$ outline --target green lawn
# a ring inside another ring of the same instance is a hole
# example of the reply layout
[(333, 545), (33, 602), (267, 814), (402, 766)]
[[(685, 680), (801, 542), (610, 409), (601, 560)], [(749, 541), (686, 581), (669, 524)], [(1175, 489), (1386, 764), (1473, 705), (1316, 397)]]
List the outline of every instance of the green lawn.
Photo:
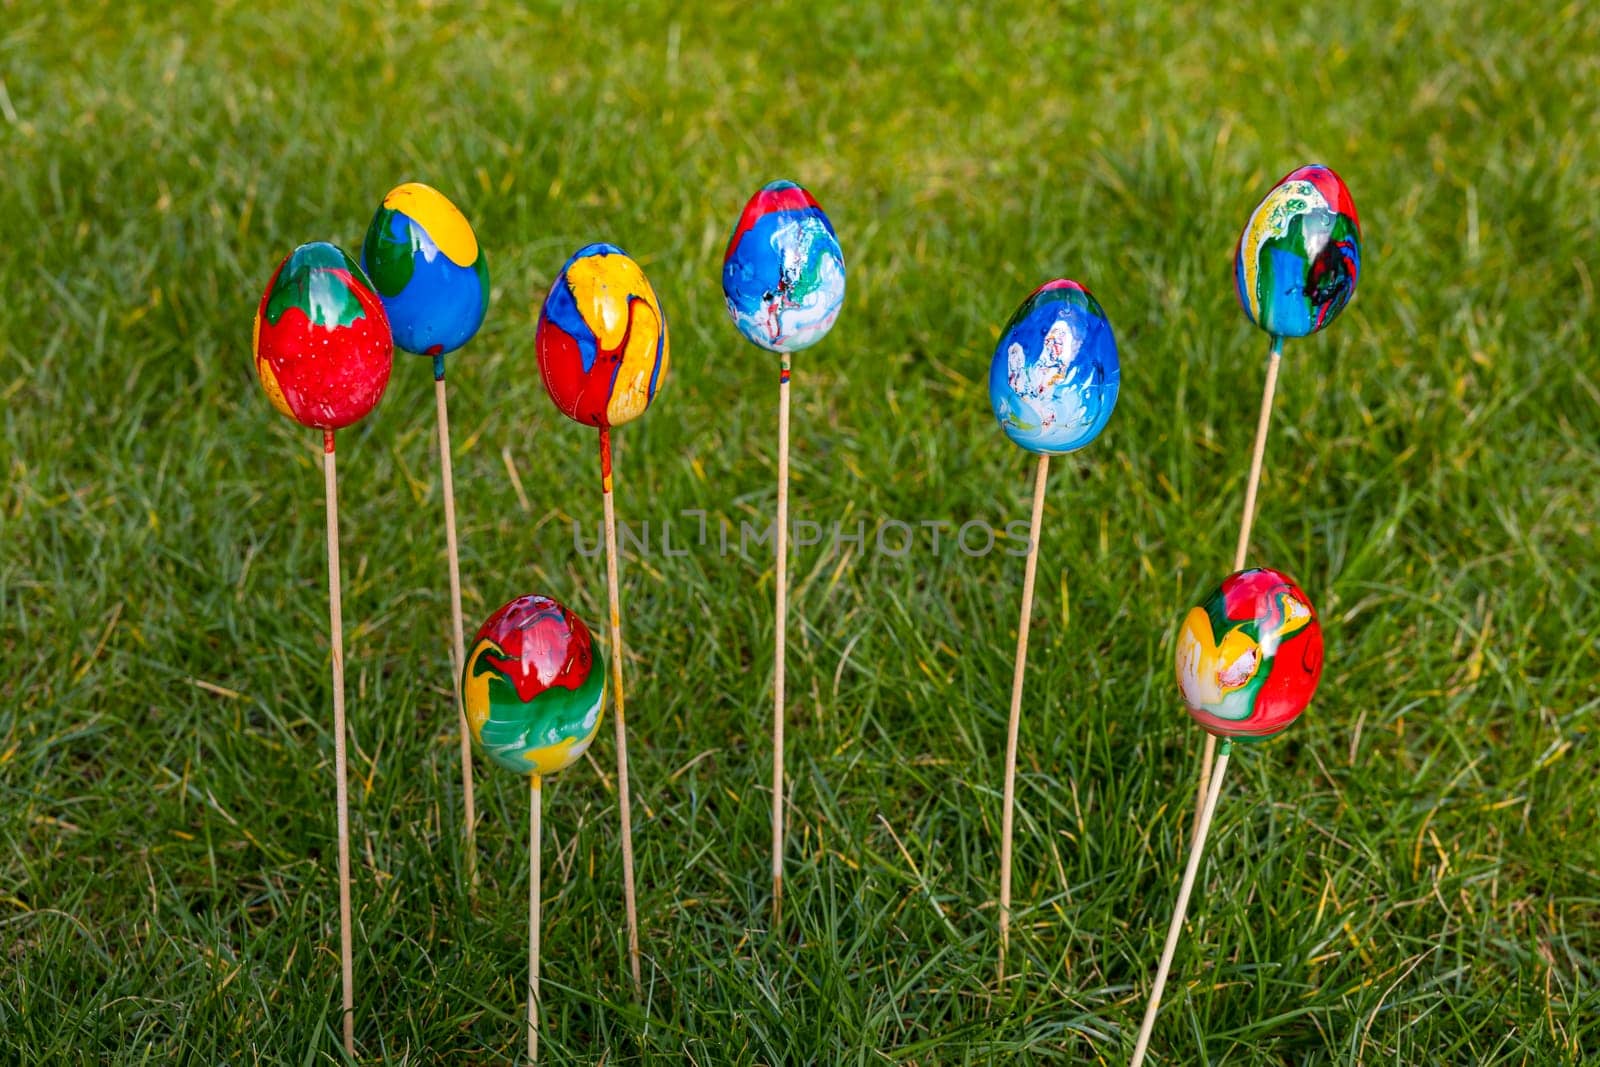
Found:
[[(658, 403), (616, 435), (618, 512), (653, 531), (686, 508), (756, 525), (773, 512), (776, 361), (740, 340), (721, 307), (720, 255), (745, 197), (778, 175), (807, 183), (834, 219), (850, 270), (840, 325), (795, 364), (793, 517), (868, 528), (866, 549), (799, 548), (792, 564), (789, 761), (795, 789), (784, 928), (768, 922), (771, 551), (628, 552), (622, 562), (646, 998), (629, 999), (610, 737), (546, 789), (544, 1048), (550, 1063), (1126, 1062), (1181, 873), (1201, 735), (1181, 709), (1170, 665), (1177, 622), (1230, 564), (1267, 345), (1236, 307), (1229, 260), (1239, 226), (1273, 180), (1302, 161), (1327, 161), (1349, 181), (1367, 236), (1361, 290), (1331, 330), (1287, 347), (1252, 558), (1294, 574), (1321, 610), (1329, 651), (1319, 699), (1285, 738), (1236, 756), (1154, 1043), (1158, 1063), (1563, 1063), (1600, 1057), (1600, 528), (1600, 389), (1595, 284), (1600, 268), (1600, 14), (1584, 4), (1523, 13), (1476, 3), (1321, 5), (1270, 23), (1220, 7), (985, 5), (975, 14), (897, 4), (537, 5), (431, 3), (404, 17), (332, 4), (0, 3), (0, 610), (0, 1063), (338, 1063), (338, 966), (320, 441), (269, 409), (248, 353), (254, 305), (279, 258), (307, 239), (356, 247), (384, 190), (420, 178), (451, 194), (475, 223), (495, 280), (486, 329), (450, 366), (468, 630), (512, 595), (541, 590), (604, 629), (604, 560), (574, 552), (571, 523), (600, 516), (594, 436), (561, 418), (538, 384), (533, 324), (552, 275), (579, 244), (608, 239), (641, 259), (671, 320), (673, 369)], [(526, 784), (479, 764), (483, 882), (474, 905), (464, 889), (440, 494), (428, 360), (403, 356), (376, 415), (340, 437), (361, 1056), (366, 1062), (504, 1062), (520, 1055), (528, 878)], [(897, 559), (872, 550), (879, 520), (1025, 521), (1033, 466), (995, 427), (985, 381), (998, 326), (1036, 283), (1065, 273), (1095, 290), (1122, 344), (1122, 401), (1102, 438), (1052, 470), (1021, 745), (1012, 984), (994, 989), (1000, 776), (1022, 560), (927, 546)]]

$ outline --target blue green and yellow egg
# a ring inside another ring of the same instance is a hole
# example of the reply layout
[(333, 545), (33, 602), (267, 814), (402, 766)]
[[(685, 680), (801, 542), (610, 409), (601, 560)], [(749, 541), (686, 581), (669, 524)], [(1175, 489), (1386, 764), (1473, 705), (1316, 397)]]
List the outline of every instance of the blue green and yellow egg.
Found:
[(461, 347), (477, 333), (488, 309), (490, 281), (485, 258), (470, 224), (460, 210), (440, 192), (424, 184), (411, 181), (389, 191), (372, 221), (362, 245), (362, 264), (382, 300), (398, 346), (407, 352), (440, 357)]

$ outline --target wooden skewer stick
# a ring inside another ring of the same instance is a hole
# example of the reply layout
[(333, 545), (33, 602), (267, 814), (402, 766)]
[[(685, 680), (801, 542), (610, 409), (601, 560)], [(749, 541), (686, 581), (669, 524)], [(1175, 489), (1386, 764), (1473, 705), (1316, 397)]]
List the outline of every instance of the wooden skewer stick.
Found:
[(779, 396), (778, 437), (777, 510), (775, 540), (776, 570), (775, 615), (776, 620), (773, 740), (773, 780), (772, 813), (773, 848), (771, 861), (773, 926), (777, 927), (781, 921), (784, 836), (784, 744), (787, 596), (787, 561), (789, 454), (789, 397), (790, 361), (785, 354), (781, 361)]
[(614, 717), (618, 768), (618, 790), (624, 870), (624, 891), (630, 965), (634, 995), (639, 996), (642, 990), (639, 943), (635, 891), (631, 820), (631, 806), (624, 709), (623, 661), (617, 555), (617, 540), (612, 488), (612, 459), (609, 427), (599, 428), (609, 603)]
[(1224, 740), (1200, 815), (1172, 919), (1170, 924), (1149, 1000), (1140, 1029), (1130, 1067), (1139, 1067), (1145, 1057), (1164, 988), (1184, 921), (1188, 904), (1219, 795), (1233, 742)]
[(530, 775), (531, 788), (530, 823), (530, 914), (528, 1024), (528, 1054), (530, 1063), (537, 1062), (538, 1036), (537, 1013), (540, 971), (541, 882), (542, 866), (541, 853), (542, 783), (540, 774)]
[(337, 486), (334, 431), (324, 430), (324, 458), (331, 656), (334, 719), (339, 900), (343, 1043), (347, 1056), (354, 1057), (354, 999), (346, 736), (340, 564), (337, 506)]
[(1005, 960), (1009, 939), (1014, 795), (1017, 748), (1027, 652), (1049, 459), (1049, 455), (1040, 455), (1037, 467), (1032, 505), (1028, 551), (1026, 560), (1018, 638), (1015, 660), (1005, 759), (1001, 851), (999, 922), (1000, 938), (998, 980), (1002, 985), (1005, 980)]
[(464, 645), (459, 562), (453, 489), (453, 474), (443, 356), (436, 356), (434, 362), (436, 385), (436, 406), (440, 449), (451, 604), (452, 648), (452, 689), (456, 702), (460, 737), (465, 829), (465, 858), (469, 885), (475, 887), (477, 883), (475, 832), (476, 822), (470, 729), (465, 716), (461, 685), (464, 656)]
[[(1272, 408), (1280, 362), (1283, 341), (1282, 337), (1273, 337), (1272, 342), (1247, 485), (1244, 507), (1232, 571), (1237, 572), (1244, 568), (1247, 555)], [(1216, 745), (1216, 737), (1208, 733), (1206, 737), (1196, 797), (1196, 834), (1206, 799)]]

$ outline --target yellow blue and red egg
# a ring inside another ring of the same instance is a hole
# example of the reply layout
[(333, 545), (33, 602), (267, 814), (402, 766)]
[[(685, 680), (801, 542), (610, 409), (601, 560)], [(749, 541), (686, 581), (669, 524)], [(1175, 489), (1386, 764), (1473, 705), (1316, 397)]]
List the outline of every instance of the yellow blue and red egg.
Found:
[(543, 383), (560, 410), (574, 421), (603, 428), (620, 425), (643, 415), (664, 382), (670, 360), (667, 324), (655, 293), (639, 264), (613, 244), (593, 243), (577, 251), (560, 270), (544, 302), (536, 330), (536, 350)]

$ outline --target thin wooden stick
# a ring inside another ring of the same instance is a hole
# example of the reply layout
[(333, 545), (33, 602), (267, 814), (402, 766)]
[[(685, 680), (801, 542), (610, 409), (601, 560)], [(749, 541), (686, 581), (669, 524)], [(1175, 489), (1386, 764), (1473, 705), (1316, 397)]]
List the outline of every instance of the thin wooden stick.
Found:
[(616, 528), (612, 489), (612, 459), (609, 427), (601, 426), (600, 443), (612, 662), (613, 701), (618, 771), (618, 789), (624, 870), (624, 890), (630, 966), (634, 995), (640, 996), (642, 988), (635, 890), (631, 819), (631, 806), (625, 724), (623, 672), (623, 650), (621, 630)]
[(334, 432), (324, 430), (324, 454), (331, 660), (334, 717), (338, 864), (343, 1043), (347, 1056), (354, 1056), (354, 999), (346, 735), (340, 563), (337, 506), (337, 485)]
[(539, 990), (540, 968), (542, 842), (541, 835), (542, 783), (540, 774), (530, 775), (531, 788), (530, 819), (530, 914), (528, 1022), (528, 1055), (530, 1064), (537, 1061), (538, 1039), (537, 1009)]
[[(1258, 489), (1280, 362), (1283, 341), (1282, 337), (1273, 337), (1270, 352), (1247, 485), (1244, 507), (1233, 565), (1234, 573), (1244, 568), (1254, 516)], [(1216, 738), (1208, 732), (1205, 742), (1196, 798), (1196, 828), (1206, 798), (1216, 745)]]
[(1170, 924), (1149, 1000), (1140, 1029), (1130, 1067), (1139, 1067), (1145, 1056), (1186, 913), (1189, 901), (1220, 792), (1232, 745), (1231, 741), (1224, 741), (1201, 813), (1180, 888), (1173, 916)]
[(781, 921), (784, 835), (784, 739), (787, 600), (787, 570), (789, 451), (789, 397), (790, 363), (786, 354), (781, 361), (779, 395), (778, 438), (777, 509), (775, 540), (776, 572), (775, 610), (775, 674), (774, 691), (772, 823), (773, 847), (771, 864), (772, 882), (772, 921), (775, 929)]
[(436, 405), (440, 450), (451, 605), (452, 665), (452, 687), (458, 713), (464, 805), (465, 859), (469, 885), (475, 887), (477, 883), (475, 832), (476, 822), (470, 729), (465, 716), (461, 685), (464, 656), (464, 644), (459, 561), (453, 488), (453, 467), (451, 453), (446, 390), (442, 357), (435, 357)]
[(1037, 467), (1032, 505), (1028, 551), (1026, 559), (1018, 640), (1016, 652), (1005, 758), (1001, 850), (999, 921), (1000, 943), (998, 983), (1005, 982), (1005, 962), (1009, 938), (1013, 825), (1016, 760), (1026, 661), (1049, 459), (1049, 455), (1040, 455)]
[(1281, 361), (1282, 338), (1274, 338), (1270, 352), (1247, 485), (1244, 507), (1234, 561), (1234, 571), (1244, 568), (1251, 533), (1264, 454), (1270, 423), (1277, 379)]

